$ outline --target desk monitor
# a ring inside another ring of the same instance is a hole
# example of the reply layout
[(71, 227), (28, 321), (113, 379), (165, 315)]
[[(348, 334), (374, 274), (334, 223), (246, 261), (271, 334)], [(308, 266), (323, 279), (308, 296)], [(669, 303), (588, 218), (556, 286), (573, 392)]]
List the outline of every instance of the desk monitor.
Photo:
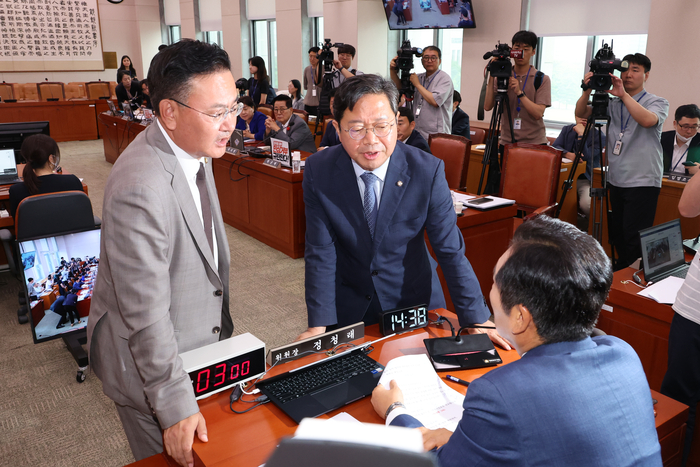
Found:
[[(99, 228), (54, 236), (19, 241), (18, 246), (22, 264), (23, 287), (29, 306), (31, 326), (34, 342), (38, 343), (57, 338), (86, 329), (92, 293), (98, 271), (99, 261), (101, 232)], [(68, 294), (74, 291), (77, 298), (75, 305), (65, 306), (59, 299), (59, 281), (68, 284), (64, 286)], [(30, 277), (35, 285), (30, 296), (28, 284)], [(47, 279), (50, 274), (53, 279)]]
[(50, 136), (50, 127), (48, 121), (37, 121), (33, 122), (22, 122), (4, 123), (0, 124), (0, 149), (13, 149), (15, 154), (16, 164), (23, 163), (24, 161), (20, 153), (21, 146), (25, 138), (34, 134), (44, 134)]

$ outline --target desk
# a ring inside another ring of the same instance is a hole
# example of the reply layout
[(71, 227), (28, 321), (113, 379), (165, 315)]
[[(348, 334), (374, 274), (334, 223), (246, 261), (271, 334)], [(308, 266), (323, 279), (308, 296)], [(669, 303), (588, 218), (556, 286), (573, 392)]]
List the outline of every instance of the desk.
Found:
[(114, 164), (119, 156), (134, 139), (140, 133), (148, 127), (138, 122), (125, 120), (121, 117), (113, 116), (108, 112), (99, 113), (97, 117), (100, 129), (100, 135), (103, 139), (105, 158), (107, 162)]
[(72, 101), (32, 102), (0, 103), (0, 123), (36, 121), (49, 121), (51, 137), (58, 142), (80, 140), (93, 140), (98, 138), (97, 125), (95, 117), (95, 101), (89, 100), (76, 100)]
[[(700, 216), (693, 218), (686, 218), (681, 216), (678, 210), (678, 203), (686, 183), (673, 181), (664, 178), (658, 200), (656, 212), (653, 225), (657, 225), (680, 217), (682, 234), (684, 239), (693, 238), (697, 236), (700, 231)], [(602, 219), (602, 236), (601, 243), (609, 256), (611, 251), (608, 236), (607, 217), (605, 214)], [(601, 187), (601, 172), (599, 168), (595, 168), (593, 174), (593, 178), (592, 187)], [(592, 232), (593, 224), (592, 219), (589, 223), (589, 233)], [(593, 215), (591, 211), (591, 220)]]
[[(195, 466), (224, 466), (257, 467), (263, 463), (274, 449), (281, 437), (292, 435), (298, 426), (273, 404), (267, 404), (243, 415), (232, 414), (229, 409), (229, 390), (199, 401), (200, 409), (207, 422), (209, 443), (194, 441)], [(678, 457), (687, 414), (687, 407), (653, 391), (652, 396), (658, 400), (656, 426), (661, 442), (664, 465), (678, 465)], [(450, 330), (432, 326), (426, 328), (379, 342), (371, 356), (383, 364), (396, 357), (408, 353), (424, 352), (423, 338), (445, 336)], [(328, 418), (344, 410), (362, 422), (384, 423), (371, 407), (370, 398), (366, 397), (319, 418)], [(278, 374), (322, 357), (312, 356), (271, 369), (270, 375)], [(490, 368), (459, 371), (455, 374), (462, 379), (471, 381), (488, 372)], [(160, 454), (135, 464), (139, 467), (164, 465)], [(367, 327), (364, 341), (379, 338), (378, 325)], [(509, 363), (519, 358), (516, 352), (498, 350), (505, 363)], [(453, 383), (446, 383), (464, 394), (467, 388)], [(455, 319), (454, 314), (441, 310), (440, 311)]]

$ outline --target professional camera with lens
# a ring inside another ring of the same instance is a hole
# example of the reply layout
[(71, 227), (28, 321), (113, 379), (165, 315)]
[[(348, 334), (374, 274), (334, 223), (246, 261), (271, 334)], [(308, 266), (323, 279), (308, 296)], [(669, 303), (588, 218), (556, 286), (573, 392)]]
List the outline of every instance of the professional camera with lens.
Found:
[(483, 57), (485, 60), (493, 57), (494, 59), (489, 63), (488, 68), (489, 74), (497, 79), (497, 88), (498, 92), (507, 92), (509, 79), (512, 75), (512, 64), (509, 58), (523, 58), (523, 50), (514, 50), (507, 44), (498, 43), (493, 51), (485, 53)]
[(246, 90), (247, 91), (249, 87), (248, 84), (248, 80), (244, 78), (239, 78), (235, 83), (236, 87), (238, 91), (239, 95), (244, 95)]
[(612, 80), (610, 75), (616, 70), (623, 72), (627, 70), (629, 66), (627, 61), (623, 61), (616, 59), (612, 49), (612, 42), (610, 47), (604, 41), (602, 47), (597, 52), (594, 59), (589, 62), (590, 71), (594, 73), (588, 84), (582, 84), (583, 90), (592, 89), (596, 91), (608, 91), (612, 86)]
[(415, 89), (410, 80), (411, 69), (414, 69), (413, 56), (422, 58), (423, 51), (421, 48), (411, 47), (411, 43), (410, 40), (404, 40), (401, 47), (397, 52), (398, 57), (396, 61), (397, 67), (399, 71), (399, 76), (401, 83), (400, 93), (404, 95), (408, 101), (412, 101), (415, 91)]
[(332, 69), (334, 58), (334, 52), (330, 49), (334, 47), (337, 48), (345, 46), (343, 43), (337, 43), (333, 44), (331, 39), (325, 38), (323, 44), (321, 44), (322, 48), (320, 53), (318, 55), (318, 60), (322, 63), (325, 73), (332, 73), (334, 69)]

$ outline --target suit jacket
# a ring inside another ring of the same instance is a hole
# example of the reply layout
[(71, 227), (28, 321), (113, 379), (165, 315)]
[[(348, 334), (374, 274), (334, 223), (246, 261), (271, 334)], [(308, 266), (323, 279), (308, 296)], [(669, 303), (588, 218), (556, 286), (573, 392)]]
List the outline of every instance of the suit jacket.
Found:
[[(675, 130), (662, 132), (660, 140), (663, 152), (663, 168), (664, 172), (670, 171), (672, 162), (674, 145), (674, 140), (676, 132)], [(691, 151), (691, 148), (695, 148), (700, 146), (700, 132), (691, 139), (689, 146), (689, 155)], [(685, 168), (680, 163), (675, 172), (685, 172)]]
[(340, 144), (339, 137), (335, 128), (331, 121), (328, 121), (326, 128), (319, 147), (327, 147), (334, 146)]
[(451, 134), (463, 136), (471, 140), (469, 116), (458, 106), (456, 110), (452, 116), (452, 130)]
[[(463, 416), (449, 442), (437, 451), (439, 462), (442, 467), (464, 466), (466, 459), (471, 466), (510, 466), (539, 465), (576, 467), (599, 466), (623, 467), (628, 466), (662, 466), (650, 391), (639, 357), (627, 343), (610, 335), (578, 341), (542, 345), (530, 350), (519, 360), (491, 371), (472, 382), (465, 398)], [(402, 414), (393, 419), (392, 424), (413, 427), (422, 425), (410, 415)]]
[[(266, 127), (265, 128), (266, 115), (258, 111), (255, 111), (252, 119), (249, 125), (251, 133), (255, 134), (255, 140), (262, 141), (264, 138)], [(237, 119), (236, 129), (245, 130), (246, 128), (246, 124), (244, 120), (239, 116)]]
[(424, 151), (430, 154), (432, 154), (428, 143), (422, 135), (418, 131), (414, 129), (411, 134), (405, 142), (405, 144), (415, 147)]
[(383, 310), (426, 303), (432, 309), (446, 306), (434, 262), (427, 251), (424, 235), (427, 231), (432, 246), (446, 279), (451, 296), (462, 324), (486, 322), (490, 314), (485, 304), (478, 281), (465, 255), (465, 245), (456, 221), (451, 195), (444, 174), (444, 163), (435, 157), (398, 141), (389, 163), (378, 211), (374, 239), (370, 235), (352, 162), (342, 145), (334, 146), (308, 158), (305, 167), (303, 190), (307, 222), (305, 256), (306, 301), (310, 326), (346, 325), (362, 320), (375, 294)]
[(191, 383), (178, 354), (213, 343), (231, 336), (233, 328), (229, 312), (229, 249), (212, 172), (212, 162), (206, 163), (207, 183), (218, 250), (218, 268), (205, 235), (204, 229), (184, 173), (158, 125), (152, 124), (133, 141), (115, 163), (106, 183), (102, 223), (100, 270), (95, 284), (88, 327), (88, 344), (91, 366), (102, 382), (105, 394), (119, 404), (133, 407), (148, 415), (154, 410), (163, 429), (199, 411)]
[[(130, 99), (129, 99), (125, 88), (123, 83), (119, 83), (115, 89), (115, 93), (118, 101), (120, 103), (127, 101), (131, 103)], [(141, 95), (141, 89), (137, 82), (134, 81), (133, 80), (129, 91), (134, 98)]]
[(302, 118), (295, 114), (293, 114), (289, 122), (289, 128), (286, 133), (282, 131), (270, 131), (269, 136), (270, 137), (286, 141), (289, 143), (290, 151), (299, 150), (313, 153), (317, 152), (317, 148), (315, 144), (315, 139), (308, 125)]

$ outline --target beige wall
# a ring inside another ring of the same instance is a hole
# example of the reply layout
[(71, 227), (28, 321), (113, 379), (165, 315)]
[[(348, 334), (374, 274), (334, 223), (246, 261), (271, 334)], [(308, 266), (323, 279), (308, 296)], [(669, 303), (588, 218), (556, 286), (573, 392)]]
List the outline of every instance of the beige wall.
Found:
[(276, 7), (277, 54), (278, 90), (287, 92), (287, 86), (290, 80), (295, 79), (302, 81), (303, 63), (303, 58), (306, 53), (302, 46), (302, 23), (301, 0), (276, 0)]
[[(249, 77), (247, 66), (245, 69), (245, 74), (243, 66), (244, 54), (241, 48), (241, 37), (242, 33), (241, 26), (241, 2), (245, 2), (245, 0), (222, 0), (221, 4), (222, 8), (222, 23), (223, 47), (228, 52), (232, 66), (232, 71), (234, 78)], [(245, 53), (245, 61), (248, 57), (247, 51)]]

